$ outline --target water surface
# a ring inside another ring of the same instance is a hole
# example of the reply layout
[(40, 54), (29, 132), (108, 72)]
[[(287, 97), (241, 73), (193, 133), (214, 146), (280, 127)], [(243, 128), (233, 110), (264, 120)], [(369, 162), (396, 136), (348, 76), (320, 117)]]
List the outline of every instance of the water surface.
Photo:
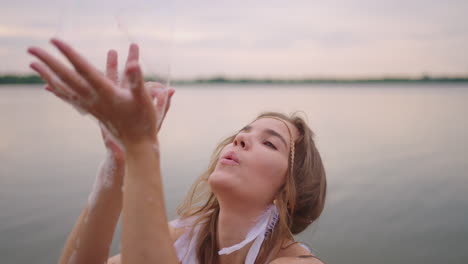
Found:
[[(325, 210), (319, 220), (297, 238), (309, 244), (326, 263), (466, 263), (468, 244), (468, 175), (467, 171), (468, 127), (468, 85), (420, 84), (389, 85), (379, 84), (338, 84), (334, 85), (293, 85), (289, 86), (247, 85), (197, 85), (176, 87), (177, 91), (160, 136), (162, 144), (162, 170), (169, 218), (175, 218), (175, 207), (180, 203), (191, 184), (206, 167), (212, 150), (219, 141), (250, 122), (261, 111), (270, 110), (288, 112), (301, 110), (306, 113), (310, 126), (316, 134), (316, 141), (327, 171), (328, 193)], [(3, 263), (53, 263), (57, 261), (66, 238), (87, 199), (98, 167), (105, 154), (97, 123), (89, 117), (82, 116), (69, 106), (37, 86), (0, 86), (0, 255)], [(113, 255), (118, 252), (118, 232), (112, 250)]]

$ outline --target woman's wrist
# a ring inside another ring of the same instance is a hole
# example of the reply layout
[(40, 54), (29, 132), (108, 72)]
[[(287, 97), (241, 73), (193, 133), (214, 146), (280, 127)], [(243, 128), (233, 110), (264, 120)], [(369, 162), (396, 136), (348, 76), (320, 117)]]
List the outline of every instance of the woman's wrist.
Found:
[(159, 155), (159, 142), (157, 137), (153, 138), (155, 139), (147, 139), (139, 141), (126, 142), (122, 145), (124, 145), (125, 153), (125, 159), (127, 159), (129, 155), (138, 155), (142, 153), (146, 153), (149, 151), (154, 152)]
[(126, 169), (125, 174), (125, 189), (127, 186), (127, 179), (135, 179), (142, 180), (147, 183), (157, 181), (160, 179), (154, 175), (158, 174), (160, 169), (160, 159), (159, 144), (155, 141), (149, 140), (151, 141), (141, 141), (130, 144), (125, 145), (125, 153), (126, 151), (125, 160), (126, 158), (125, 165)]
[(110, 149), (107, 149), (107, 156), (106, 158), (113, 162), (118, 167), (124, 169), (125, 165), (125, 153), (122, 151), (118, 153), (117, 153)]
[(99, 166), (98, 172), (89, 197), (89, 201), (93, 200), (97, 200), (101, 194), (108, 193), (116, 193), (120, 194), (123, 183), (123, 179), (125, 174), (125, 160), (118, 160), (113, 156), (111, 152), (107, 152), (106, 156)]

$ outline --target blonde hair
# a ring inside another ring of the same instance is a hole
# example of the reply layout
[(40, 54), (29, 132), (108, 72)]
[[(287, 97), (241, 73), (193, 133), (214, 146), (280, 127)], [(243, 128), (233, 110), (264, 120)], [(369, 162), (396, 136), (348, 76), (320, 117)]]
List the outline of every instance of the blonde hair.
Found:
[[(299, 132), (299, 136), (291, 145), (291, 160), (286, 181), (279, 190), (275, 202), (279, 212), (279, 219), (273, 230), (265, 239), (255, 262), (257, 264), (262, 264), (276, 255), (280, 250), (285, 239), (295, 240), (293, 236), (303, 231), (320, 216), (324, 208), (326, 193), (326, 176), (321, 157), (316, 147), (314, 140), (315, 135), (303, 119), (295, 112), (289, 116), (275, 112), (263, 112), (255, 120), (262, 118), (271, 117), (289, 122), (296, 127)], [(199, 216), (193, 226), (200, 224), (200, 228), (197, 241), (195, 241), (197, 248), (197, 258), (199, 263), (218, 263), (218, 249), (216, 241), (218, 216), (220, 208), (216, 197), (209, 187), (208, 180), (215, 168), (221, 152), (225, 146), (233, 142), (236, 133), (221, 141), (215, 149), (212, 155), (207, 169), (194, 183), (184, 201), (178, 208), (178, 213), (181, 219), (196, 215)], [(193, 236), (193, 227), (189, 236)]]

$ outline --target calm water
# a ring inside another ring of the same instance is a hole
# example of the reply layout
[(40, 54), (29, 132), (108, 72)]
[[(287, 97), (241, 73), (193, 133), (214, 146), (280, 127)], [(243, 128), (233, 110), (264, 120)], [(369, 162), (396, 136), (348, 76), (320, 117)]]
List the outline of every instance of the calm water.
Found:
[[(172, 108), (161, 132), (163, 173), (168, 212), (171, 219), (175, 217), (175, 209), (194, 180), (207, 167), (209, 155), (219, 140), (242, 127), (263, 110), (291, 111), (302, 110), (307, 114), (310, 125), (317, 135), (316, 140), (327, 170), (328, 192), (326, 207), (320, 219), (298, 237), (312, 246), (326, 263), (468, 263), (468, 105), (468, 85), (406, 85), (342, 85), (296, 86), (190, 86), (176, 87)], [(69, 106), (37, 86), (0, 86), (0, 249), (1, 263), (56, 263), (67, 236), (86, 201), (99, 164), (105, 153), (96, 122), (90, 118), (82, 116)], [(118, 232), (112, 250), (113, 254), (118, 252)]]

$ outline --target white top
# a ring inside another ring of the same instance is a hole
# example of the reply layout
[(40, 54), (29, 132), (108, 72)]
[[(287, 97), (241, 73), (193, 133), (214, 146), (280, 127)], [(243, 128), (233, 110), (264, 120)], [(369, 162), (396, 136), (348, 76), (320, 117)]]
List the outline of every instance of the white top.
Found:
[[(230, 247), (224, 248), (218, 251), (219, 255), (229, 254), (238, 250), (252, 241), (254, 241), (247, 254), (245, 264), (254, 264), (265, 236), (273, 229), (278, 219), (278, 210), (275, 204), (271, 204), (264, 213), (262, 213), (243, 241)], [(195, 264), (198, 262), (196, 256), (196, 247), (195, 242), (197, 239), (200, 227), (200, 224), (194, 228), (194, 236), (190, 240), (189, 233), (194, 221), (196, 220), (196, 215), (182, 220), (176, 219), (170, 222), (173, 227), (178, 228), (185, 227), (185, 232), (175, 241), (174, 245), (179, 261), (183, 264)], [(301, 245), (309, 251), (309, 249), (301, 244)]]

